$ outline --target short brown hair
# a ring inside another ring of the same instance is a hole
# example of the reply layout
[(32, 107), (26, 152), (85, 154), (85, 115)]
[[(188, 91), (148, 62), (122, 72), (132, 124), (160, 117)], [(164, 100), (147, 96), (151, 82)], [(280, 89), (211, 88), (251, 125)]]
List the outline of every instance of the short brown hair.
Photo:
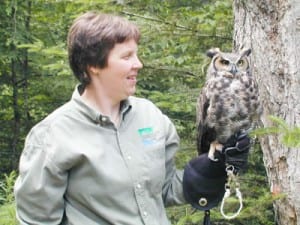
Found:
[(133, 38), (138, 44), (140, 37), (140, 32), (136, 25), (130, 22), (126, 19), (119, 16), (94, 12), (88, 12), (76, 18), (70, 29), (68, 35), (68, 51), (69, 63), (72, 70), (77, 79), (85, 86), (90, 82), (88, 71), (88, 66), (93, 66), (103, 68), (107, 65), (107, 59), (110, 51), (112, 50), (116, 43), (122, 43)]

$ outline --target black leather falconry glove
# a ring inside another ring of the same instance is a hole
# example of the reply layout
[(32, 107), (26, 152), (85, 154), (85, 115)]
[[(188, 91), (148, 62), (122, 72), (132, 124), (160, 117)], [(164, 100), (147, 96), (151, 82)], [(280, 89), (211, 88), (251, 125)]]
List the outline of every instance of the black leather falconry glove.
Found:
[(251, 141), (247, 133), (245, 132), (240, 132), (234, 135), (233, 135), (225, 145), (223, 149), (223, 152), (225, 156), (225, 163), (227, 166), (230, 165), (234, 167), (234, 173), (237, 173), (246, 169), (247, 165), (249, 152), (251, 145)]
[(188, 162), (184, 169), (183, 184), (183, 188), (185, 199), (195, 208), (202, 210), (208, 210), (218, 205), (218, 204), (222, 199), (225, 192), (224, 186), (227, 178), (226, 170), (226, 166), (230, 165), (234, 167), (234, 172), (236, 173), (246, 168), (247, 164), (248, 155), (251, 143), (250, 144), (250, 139), (246, 133), (239, 132), (238, 134), (232, 136), (224, 146), (222, 153), (218, 151), (215, 152), (215, 157), (218, 161), (213, 161), (209, 159), (207, 153), (202, 154)]

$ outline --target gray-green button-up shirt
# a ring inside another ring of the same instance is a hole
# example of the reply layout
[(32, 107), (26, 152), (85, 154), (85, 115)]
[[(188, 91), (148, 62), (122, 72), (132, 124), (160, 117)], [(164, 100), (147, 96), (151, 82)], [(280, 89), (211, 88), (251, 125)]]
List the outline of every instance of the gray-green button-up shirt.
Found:
[(33, 128), (27, 136), (24, 149), (20, 159), (20, 173), (15, 185), (15, 193), (17, 209), (17, 216), (21, 224), (35, 224), (52, 225), (56, 224), (81, 225), (169, 225), (165, 210), (165, 206), (185, 203), (182, 187), (182, 171), (176, 170), (174, 163), (174, 156), (178, 148), (179, 140), (173, 124), (154, 104), (147, 100), (135, 97), (131, 97), (123, 103), (121, 108), (122, 120), (118, 129), (113, 124), (108, 117), (102, 115), (85, 104), (76, 89), (70, 101), (52, 113)]

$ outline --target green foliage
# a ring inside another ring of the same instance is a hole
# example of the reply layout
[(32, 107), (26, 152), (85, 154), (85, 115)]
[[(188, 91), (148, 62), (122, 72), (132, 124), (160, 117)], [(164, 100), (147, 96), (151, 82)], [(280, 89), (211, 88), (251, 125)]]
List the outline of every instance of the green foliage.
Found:
[(4, 180), (0, 179), (0, 225), (15, 225), (17, 224), (14, 201), (13, 189), (15, 181), (17, 174), (14, 170), (8, 175), (4, 175), (3, 179)]
[(274, 116), (269, 116), (269, 119), (272, 121), (273, 125), (269, 127), (261, 128), (257, 129), (253, 131), (253, 135), (261, 136), (266, 135), (280, 135), (282, 143), (288, 147), (300, 147), (300, 127), (296, 126), (291, 127), (281, 118)]
[(16, 171), (12, 171), (9, 175), (4, 174), (4, 176), (3, 180), (0, 180), (0, 204), (9, 204), (13, 202), (14, 201), (13, 188), (17, 174)]
[(8, 204), (0, 205), (0, 225), (17, 225), (18, 223), (16, 219), (15, 207), (14, 203), (10, 203)]

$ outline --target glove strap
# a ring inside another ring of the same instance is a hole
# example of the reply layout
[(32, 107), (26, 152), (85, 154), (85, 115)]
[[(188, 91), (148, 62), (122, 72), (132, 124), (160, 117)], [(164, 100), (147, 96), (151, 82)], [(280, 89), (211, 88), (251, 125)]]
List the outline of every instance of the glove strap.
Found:
[(204, 220), (203, 221), (203, 225), (211, 225), (210, 220), (210, 210), (205, 210)]
[[(242, 200), (242, 195), (239, 189), (240, 185), (234, 172), (235, 170), (234, 166), (230, 165), (228, 165), (226, 169), (228, 180), (226, 184), (225, 185), (225, 192), (224, 196), (222, 200), (220, 211), (222, 215), (225, 219), (232, 219), (238, 216), (240, 213), (243, 207), (243, 202), (242, 204), (243, 198)], [(235, 194), (239, 201), (239, 208), (236, 212), (231, 215), (230, 216), (224, 213), (224, 207), (226, 200), (230, 197), (231, 193), (231, 188), (232, 190), (235, 186)]]

